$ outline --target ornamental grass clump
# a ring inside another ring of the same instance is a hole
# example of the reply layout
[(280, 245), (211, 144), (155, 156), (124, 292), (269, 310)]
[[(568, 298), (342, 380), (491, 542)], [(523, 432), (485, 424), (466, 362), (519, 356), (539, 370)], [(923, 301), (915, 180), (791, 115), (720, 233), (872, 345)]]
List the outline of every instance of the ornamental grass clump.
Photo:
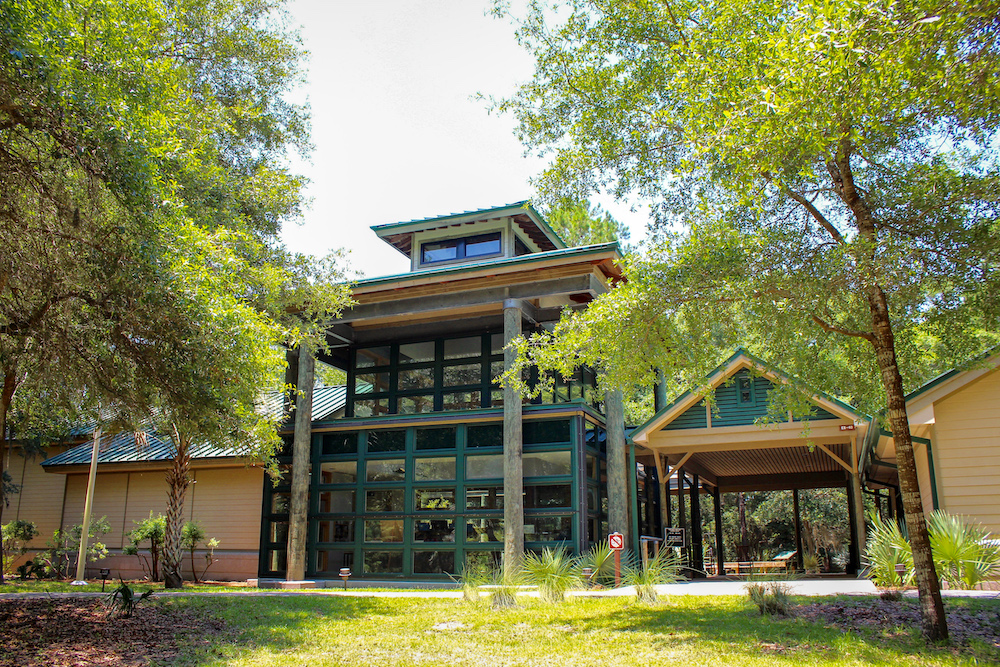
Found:
[(746, 589), (749, 599), (758, 609), (761, 615), (788, 615), (791, 607), (791, 586), (785, 581), (755, 581), (746, 584)]
[(493, 577), (493, 573), (490, 567), (483, 563), (479, 562), (467, 562), (463, 570), (458, 576), (453, 578), (461, 587), (463, 599), (468, 602), (479, 602), (481, 598), (480, 593), (482, 587), (490, 583)]
[(643, 563), (641, 559), (634, 559), (624, 567), (622, 581), (627, 586), (633, 586), (638, 600), (650, 604), (654, 604), (660, 600), (655, 586), (674, 583), (683, 579), (680, 575), (682, 565), (680, 557), (671, 549), (662, 549), (656, 556)]
[(526, 584), (525, 573), (520, 564), (516, 562), (507, 567), (502, 566), (490, 570), (486, 585), (492, 591), (491, 598), (491, 606), (495, 609), (503, 609), (516, 608), (518, 604), (516, 596), (519, 589)]
[(567, 550), (562, 548), (554, 549), (544, 548), (540, 554), (534, 553), (527, 553), (523, 559), (522, 564), (528, 582), (537, 586), (542, 600), (549, 602), (562, 602), (567, 592), (581, 585), (581, 572), (578, 560), (569, 554)]

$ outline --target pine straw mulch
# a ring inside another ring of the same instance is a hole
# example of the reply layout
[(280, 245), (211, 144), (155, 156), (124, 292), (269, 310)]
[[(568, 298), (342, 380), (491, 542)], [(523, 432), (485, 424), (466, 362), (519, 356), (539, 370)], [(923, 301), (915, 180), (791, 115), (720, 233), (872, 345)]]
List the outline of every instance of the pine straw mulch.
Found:
[(0, 599), (0, 633), (3, 647), (0, 651), (0, 667), (104, 665), (118, 667), (144, 666), (154, 662), (161, 664), (170, 662), (177, 657), (183, 647), (211, 643), (212, 639), (223, 632), (223, 623), (163, 601), (154, 603), (150, 601), (140, 604), (131, 618), (107, 617), (101, 598), (58, 598)]
[[(913, 601), (894, 601), (877, 598), (841, 602), (825, 602), (806, 604), (795, 607), (792, 613), (797, 617), (852, 632), (893, 636), (906, 634), (912, 629), (921, 627), (919, 606)], [(995, 607), (989, 610), (952, 607), (945, 611), (951, 643), (956, 646), (967, 646), (972, 638), (1000, 650), (1000, 610)]]

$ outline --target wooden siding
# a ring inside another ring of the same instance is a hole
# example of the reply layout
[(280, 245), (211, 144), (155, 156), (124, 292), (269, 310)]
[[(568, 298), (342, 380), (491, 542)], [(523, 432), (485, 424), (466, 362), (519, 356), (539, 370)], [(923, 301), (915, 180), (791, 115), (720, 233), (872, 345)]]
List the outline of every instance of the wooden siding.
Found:
[[(257, 550), (259, 542), (263, 473), (261, 469), (240, 467), (197, 469), (193, 471), (195, 483), (190, 486), (184, 507), (185, 520), (194, 519), (200, 523), (208, 536), (219, 539), (221, 550)], [(135, 528), (135, 522), (147, 518), (151, 513), (165, 513), (167, 490), (163, 470), (98, 473), (93, 513), (95, 517), (106, 516), (113, 530), (103, 539), (110, 549), (118, 549), (128, 544), (125, 534)], [(66, 479), (66, 499), (63, 526), (67, 527), (81, 523), (85, 499), (87, 474), (70, 474)], [(62, 481), (64, 475), (47, 475)]]
[(994, 371), (935, 404), (934, 409), (935, 425), (932, 443), (939, 501), (942, 509), (950, 513), (974, 518), (995, 536), (1000, 536), (1000, 408), (1000, 371)]
[(708, 425), (707, 421), (706, 402), (701, 400), (662, 428), (666, 431), (699, 428), (706, 428)]
[(220, 542), (220, 550), (255, 550), (259, 548), (263, 478), (263, 471), (259, 468), (235, 468), (203, 469), (195, 471), (195, 483), (190, 488), (193, 495), (192, 516), (204, 529), (208, 537), (216, 537)]
[(8, 471), (15, 484), (21, 485), (20, 492), (10, 499), (10, 505), (4, 511), (4, 522), (16, 519), (34, 522), (39, 532), (39, 536), (29, 544), (35, 548), (41, 548), (51, 539), (55, 530), (59, 528), (63, 505), (64, 488), (66, 480), (64, 476), (46, 474), (39, 464), (44, 457), (59, 454), (64, 448), (51, 448), (43, 455), (26, 458), (16, 449), (9, 458), (10, 466)]

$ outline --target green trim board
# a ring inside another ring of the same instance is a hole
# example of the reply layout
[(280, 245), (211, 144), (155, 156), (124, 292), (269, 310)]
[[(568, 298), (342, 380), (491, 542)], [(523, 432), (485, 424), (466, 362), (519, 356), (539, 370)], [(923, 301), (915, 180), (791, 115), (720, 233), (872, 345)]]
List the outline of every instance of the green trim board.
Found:
[(996, 346), (980, 354), (963, 364), (953, 369), (943, 373), (933, 378), (909, 393), (904, 397), (905, 401), (909, 402), (959, 374), (975, 369), (976, 364), (983, 363), (1000, 352), (1000, 346)]
[(411, 272), (349, 282), (352, 287), (365, 287), (383, 285), (400, 282), (439, 277), (451, 278), (456, 274), (477, 272), (486, 269), (507, 266), (524, 265), (568, 257), (607, 253), (613, 250), (619, 260), (622, 256), (622, 250), (617, 242), (613, 242), (534, 253), (512, 258), (501, 258), (486, 260), (472, 264), (464, 264), (432, 269), (423, 269)]

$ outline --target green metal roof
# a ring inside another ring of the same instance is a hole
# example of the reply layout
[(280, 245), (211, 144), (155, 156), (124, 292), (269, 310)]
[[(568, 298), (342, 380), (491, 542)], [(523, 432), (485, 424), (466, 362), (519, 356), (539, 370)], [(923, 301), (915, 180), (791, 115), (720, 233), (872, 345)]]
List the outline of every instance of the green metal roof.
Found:
[(368, 279), (354, 281), (350, 284), (357, 286), (373, 286), (382, 284), (429, 277), (445, 276), (480, 271), (491, 267), (506, 266), (535, 263), (563, 257), (603, 253), (614, 251), (619, 257), (623, 256), (621, 249), (617, 242), (583, 246), (529, 254), (513, 258), (501, 258), (483, 261), (475, 264), (464, 264), (436, 269), (415, 271)]
[[(720, 364), (706, 376), (706, 380), (721, 372), (740, 357), (745, 357), (758, 366), (782, 377), (791, 378), (790, 375), (765, 362), (741, 347), (736, 349), (732, 355)], [(692, 396), (692, 391), (688, 390), (678, 396), (650, 418), (634, 429), (633, 433), (643, 430), (669, 412), (675, 407)], [(818, 396), (834, 404), (859, 418), (865, 419), (870, 421), (870, 417), (859, 412), (848, 404), (824, 392), (810, 389), (814, 396)]]

